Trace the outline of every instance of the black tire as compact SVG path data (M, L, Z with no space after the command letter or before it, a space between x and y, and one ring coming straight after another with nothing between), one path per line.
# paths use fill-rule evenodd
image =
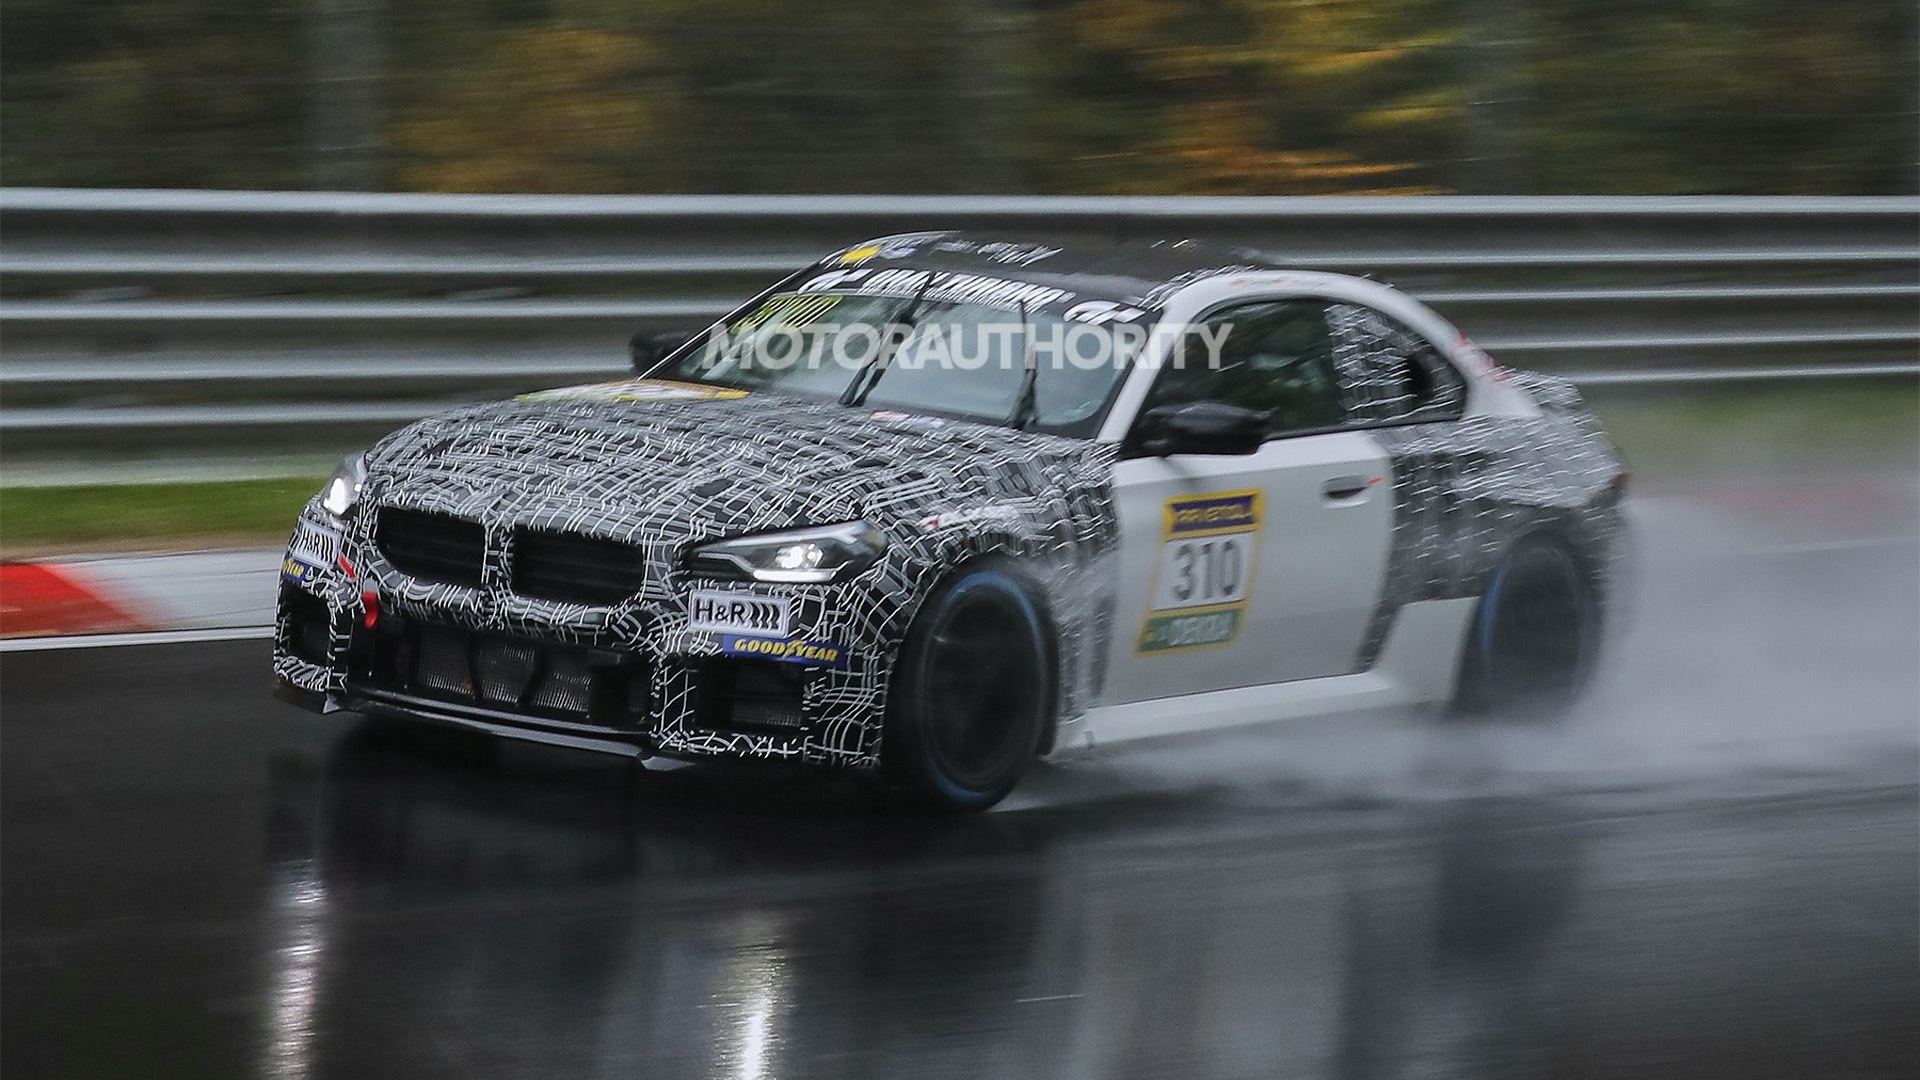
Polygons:
M1554 720L1565 714L1585 684L1597 645L1599 625L1598 611L1586 573L1575 555L1555 538L1536 533L1517 542L1493 571L1468 630L1456 703L1457 711L1467 715L1519 719Z
M883 755L888 777L913 804L944 811L977 811L989 808L1010 793L1037 752L1046 725L1051 722L1055 698L1054 652L1047 620L1033 592L1009 564L994 560L973 564L939 586L925 601L910 627L895 670L888 701Z

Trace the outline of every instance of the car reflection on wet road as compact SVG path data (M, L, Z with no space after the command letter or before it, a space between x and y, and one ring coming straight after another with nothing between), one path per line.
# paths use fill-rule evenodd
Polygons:
M275 1045L293 1048L316 1021L307 987L326 985L326 1046L401 1072L447 1063L442 1050L395 1048L394 1041L460 1048L460 1056L595 1074L850 1075L1522 1075L1725 1070L1728 1075L1825 1073L1831 1047L1805 1041L1810 1028L1895 1066L1911 1019L1911 888L1888 873L1911 859L1910 793L1578 817L1551 800L1496 796L1414 809L1352 807L1300 814L1231 792L945 822L873 822L828 799L785 821L758 816L770 792L635 791L620 770L523 777L503 789L496 772L386 747L373 729L352 732L317 776L283 763L274 790L283 853L273 923L284 938Z

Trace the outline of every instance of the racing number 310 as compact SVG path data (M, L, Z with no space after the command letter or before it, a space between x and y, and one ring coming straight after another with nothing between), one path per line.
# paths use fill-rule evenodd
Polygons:
M1182 606L1234 601L1241 597L1246 555L1239 536L1228 536L1175 542L1171 554L1174 573L1170 586L1171 598Z
M1164 611L1243 603L1247 597L1256 535L1248 531L1168 540L1164 547L1151 610Z

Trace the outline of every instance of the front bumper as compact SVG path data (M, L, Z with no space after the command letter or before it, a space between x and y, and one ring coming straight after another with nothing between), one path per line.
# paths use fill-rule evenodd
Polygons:
M287 697L318 712L350 711L438 722L515 738L634 756L779 760L858 768L877 766L882 703L891 650L843 648L831 663L814 664L818 651L769 659L725 647L723 636L689 630L683 606L653 601L643 609L584 613L578 605L555 607L548 619L539 605L478 593L451 599L441 588L421 589L383 563L371 548L351 545L341 568L283 573L275 639L275 672ZM800 639L844 641L846 596L814 588L791 596Z

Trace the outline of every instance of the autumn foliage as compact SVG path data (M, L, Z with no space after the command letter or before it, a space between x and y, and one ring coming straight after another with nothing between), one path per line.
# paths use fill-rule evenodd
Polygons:
M1255 0L287 0L8 0L0 51L0 181L8 184L245 187L335 186L465 192L981 192L1288 194L1437 192L1544 193L1899 193L1920 189L1920 7L1905 0Z

